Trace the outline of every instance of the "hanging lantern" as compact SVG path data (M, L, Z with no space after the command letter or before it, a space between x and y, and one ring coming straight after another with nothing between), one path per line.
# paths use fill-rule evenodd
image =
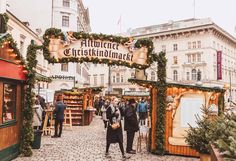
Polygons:
M14 61L17 65L18 64L22 61L20 60L18 60L18 59Z
M29 72L26 70L21 71L25 74L27 74Z

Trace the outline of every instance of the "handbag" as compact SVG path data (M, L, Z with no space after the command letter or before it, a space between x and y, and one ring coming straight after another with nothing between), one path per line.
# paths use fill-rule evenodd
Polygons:
M114 123L111 125L111 126L113 130L114 130L120 127L120 123L118 122Z

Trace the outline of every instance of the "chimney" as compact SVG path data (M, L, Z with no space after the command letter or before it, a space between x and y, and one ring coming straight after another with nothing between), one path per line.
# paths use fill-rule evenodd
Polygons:
M6 0L0 0L0 14L6 13L6 9L7 5Z

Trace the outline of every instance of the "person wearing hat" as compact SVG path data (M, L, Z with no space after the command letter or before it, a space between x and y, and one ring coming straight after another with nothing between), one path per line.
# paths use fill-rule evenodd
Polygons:
M131 154L135 154L136 152L136 151L132 149L134 137L135 135L135 131L136 133L139 129L138 121L135 108L136 108L136 103L134 99L130 99L127 108L125 109L124 122L124 129L127 133L127 141L126 152Z

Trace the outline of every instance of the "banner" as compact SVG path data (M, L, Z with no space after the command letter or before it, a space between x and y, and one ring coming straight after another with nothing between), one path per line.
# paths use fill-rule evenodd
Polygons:
M217 80L221 80L222 78L222 51L217 51Z
M148 53L148 48L145 46L140 46L140 48L136 48L134 47L137 40L129 39L131 40L125 43L124 44L112 41L107 40L95 39L88 39L80 38L82 39L77 39L73 37L73 34L69 34L67 33L65 42L60 39L56 38L50 38L50 41L48 49L49 49L51 59L52 58L58 59L67 58L74 58L79 60L82 58L87 58L91 60L93 59L106 60L115 61L119 61L131 64L145 65L146 66L147 65Z

